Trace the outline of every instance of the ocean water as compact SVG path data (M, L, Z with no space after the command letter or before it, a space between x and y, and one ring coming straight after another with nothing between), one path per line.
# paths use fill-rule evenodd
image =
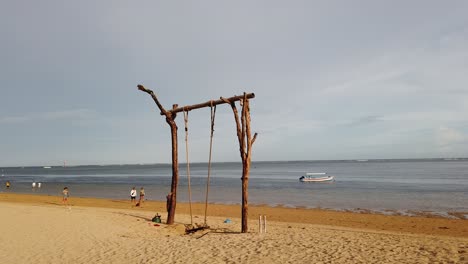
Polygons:
M264 204L272 206L300 207L360 211L364 210L392 214L417 214L423 212L452 218L454 211L467 218L468 214L468 159L447 160L439 159L429 160L376 160L320 161L253 162L249 182L249 204ZM33 167L0 168L1 192L34 193L49 195L60 195L64 186L69 187L71 196L122 199L128 198L131 187L145 187L146 199L165 201L166 194L170 191L171 179L171 164L154 164L152 165L123 165L56 167L49 168ZM209 203L241 204L241 178L242 168L241 163L214 163L212 167L209 196ZM207 164L195 163L190 166L191 172L192 200L201 202L205 199ZM336 181L331 183L301 183L298 179L307 172L324 172L335 177ZM184 164L180 164L179 169L180 175L177 199L180 203L188 201L187 178ZM42 187L34 190L30 187L32 182L42 182ZM5 189L4 183L8 180L12 185L9 191Z

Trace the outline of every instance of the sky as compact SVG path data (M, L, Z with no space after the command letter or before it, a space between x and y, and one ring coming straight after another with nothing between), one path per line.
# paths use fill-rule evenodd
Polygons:
M217 0L187 1L66 1L0 0L0 166L30 166L103 164L171 163L170 129L149 95L137 90L137 83L155 91L161 103L168 109L174 104L189 105L251 92L256 94L251 103L252 131L259 134L253 148L252 161L423 158L439 158L468 157L468 1L359 1L221 1ZM217 107L213 148L213 162L241 161L232 110L226 104ZM210 125L210 108L202 108L189 113L189 157L192 162L208 161ZM176 120L179 127L179 161L185 162L184 121L180 114Z

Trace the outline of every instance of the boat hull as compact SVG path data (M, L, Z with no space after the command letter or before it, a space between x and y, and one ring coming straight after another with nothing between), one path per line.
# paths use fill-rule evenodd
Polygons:
M327 182L334 181L334 176L318 177L308 177L302 176L299 180L302 182Z

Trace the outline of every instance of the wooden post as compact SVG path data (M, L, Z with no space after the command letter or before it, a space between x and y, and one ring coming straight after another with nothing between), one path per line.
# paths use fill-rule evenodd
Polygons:
M166 121L170 127L171 131L172 153L172 174L171 191L167 198L167 209L168 213L167 220L167 224L173 224L175 219L175 214L177 194L178 178L179 178L178 167L178 145L177 132L178 128L175 122L176 113L171 113L170 111L166 111L157 98L156 94L151 90L147 89L141 85L137 85L138 89L149 94L157 105L160 110L166 117ZM173 109L177 108L177 104L173 104Z
M242 162L242 175L241 179L242 183L242 223L241 232L244 233L248 232L248 183L250 170L251 160L251 150L252 146L256 139L257 133L254 134L253 138L251 137L250 122L250 113L248 95L244 93L243 97L240 101L242 106L241 119L239 122L239 116L237 108L234 101L228 99L220 98L227 103L230 104L233 111L234 117L236 123L238 140L239 144L239 149Z
M259 233L262 233L262 215L259 215Z
M154 92L141 85L137 85L138 89L149 94L160 109L160 113L166 117L166 121L171 129L172 153L172 176L171 191L167 197L167 209L168 211L167 224L174 224L178 181L179 174L178 169L178 156L177 127L175 120L177 112L187 111L226 103L230 105L233 111L237 129L237 133L239 144L239 149L242 162L242 214L242 233L248 232L248 183L251 161L251 148L257 136L256 132L252 139L250 125L250 116L249 99L256 97L253 93L227 98L220 97L220 100L213 101L213 100L203 103L179 108L178 105L174 104L172 110L167 110L161 105ZM241 121L239 121L239 115L235 103L236 101L240 101L242 106Z
M171 114L171 118L166 120L169 125L171 129L172 154L172 176L170 198L167 220L167 224L173 224L175 220L175 215L177 196L177 190L179 174L178 169L178 143L177 132L178 128L175 122L176 114ZM177 107L177 105L173 105L173 109Z

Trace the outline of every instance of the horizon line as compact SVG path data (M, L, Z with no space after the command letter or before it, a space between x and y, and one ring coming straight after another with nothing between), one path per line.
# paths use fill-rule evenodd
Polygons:
M286 162L349 162L357 162L380 161L406 161L417 160L421 161L426 160L454 161L459 160L468 160L468 157L439 157L437 158L380 158L358 159L327 159L305 160L260 160L252 161L252 163L263 163ZM171 165L173 164L168 162L160 163L125 163L117 164L119 163L101 164L91 164L69 165L66 166L62 165L40 165L8 166L4 166L0 167L1 169L8 168L27 168L40 167L53 168L60 167L64 168L69 167L92 166L127 166L131 165L135 166L154 165ZM218 161L212 163L243 163L240 161ZM189 162L192 164L205 164L208 162ZM186 164L186 162L179 162L179 164Z

